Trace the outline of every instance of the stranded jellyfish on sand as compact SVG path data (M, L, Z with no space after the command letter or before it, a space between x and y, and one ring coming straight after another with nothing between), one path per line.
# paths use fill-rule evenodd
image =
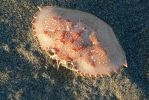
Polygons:
M123 66L127 67L127 63L125 54L122 48L118 42L111 27L103 21L95 16L91 14L84 12L76 10L62 8L58 7L46 6L38 9L40 10L34 15L32 23L33 30L33 34L37 40L41 48L41 49L46 50L45 51L48 55L50 50L52 53L53 51L54 55L50 55L52 59L56 59L59 65L60 64L66 64L63 66L82 75L87 76L98 76L96 75L103 76L110 76L113 72L117 72L120 68L122 66Z

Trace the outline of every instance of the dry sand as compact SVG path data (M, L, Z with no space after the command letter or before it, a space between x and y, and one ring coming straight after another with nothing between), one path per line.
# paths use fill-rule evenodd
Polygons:
M0 0L0 100L145 100L149 99L149 34L149 1L147 0L92 0ZM128 63L129 68L122 68L120 73L112 75L112 77L96 78L87 78L81 77L71 71L61 67L57 69L50 63L49 58L38 46L35 42L32 36L31 27L32 15L38 10L37 6L43 6L45 5L52 5L69 8L76 9L88 12L93 14L99 17L112 26L120 43L126 52Z

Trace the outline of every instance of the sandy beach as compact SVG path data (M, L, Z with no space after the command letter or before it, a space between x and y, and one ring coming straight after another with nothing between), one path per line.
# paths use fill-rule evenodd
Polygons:
M147 0L81 0L19 0L0 0L0 100L149 100L149 1ZM126 54L128 64L128 68L121 68L120 73L114 74L110 77L96 78L90 78L78 76L76 73L62 67L58 69L56 68L54 63L51 63L48 56L40 49L32 35L32 26L31 22L34 14L38 11L38 6L42 7L42 6L50 5L55 6L80 10L90 13L98 17L103 20L110 25L113 29L117 38L118 39Z

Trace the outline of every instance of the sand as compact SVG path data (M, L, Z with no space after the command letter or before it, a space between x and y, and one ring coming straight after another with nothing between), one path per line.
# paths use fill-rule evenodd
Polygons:
M1 0L0 3L0 100L145 100L149 99L149 33L149 0L122 0L124 1L116 0L39 0ZM112 75L112 77L96 78L87 78L79 76L75 73L69 70L62 67L56 69L54 62L52 63L48 56L39 48L32 36L31 24L32 18L35 13L38 9L37 6L44 6L46 5L51 5L74 9L76 9L87 12L92 13L106 22L112 27L115 32L118 39L123 48L126 53L128 64L128 68L121 68L120 73Z

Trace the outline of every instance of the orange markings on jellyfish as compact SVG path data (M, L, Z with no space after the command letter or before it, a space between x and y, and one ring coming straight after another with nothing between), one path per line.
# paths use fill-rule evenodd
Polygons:
M65 67L80 74L84 76L109 76L113 73L119 71L122 65L123 66L127 67L127 62L125 54L114 33L113 29L105 22L99 18L89 13L76 10L50 6L46 6L44 7L39 7L39 11L34 15L32 22L32 24L34 35L39 43L40 47L47 52L49 48L49 50L54 50L54 55L57 55L59 61L65 60L66 62L70 62L73 66L73 68L69 68L69 66L63 66Z

